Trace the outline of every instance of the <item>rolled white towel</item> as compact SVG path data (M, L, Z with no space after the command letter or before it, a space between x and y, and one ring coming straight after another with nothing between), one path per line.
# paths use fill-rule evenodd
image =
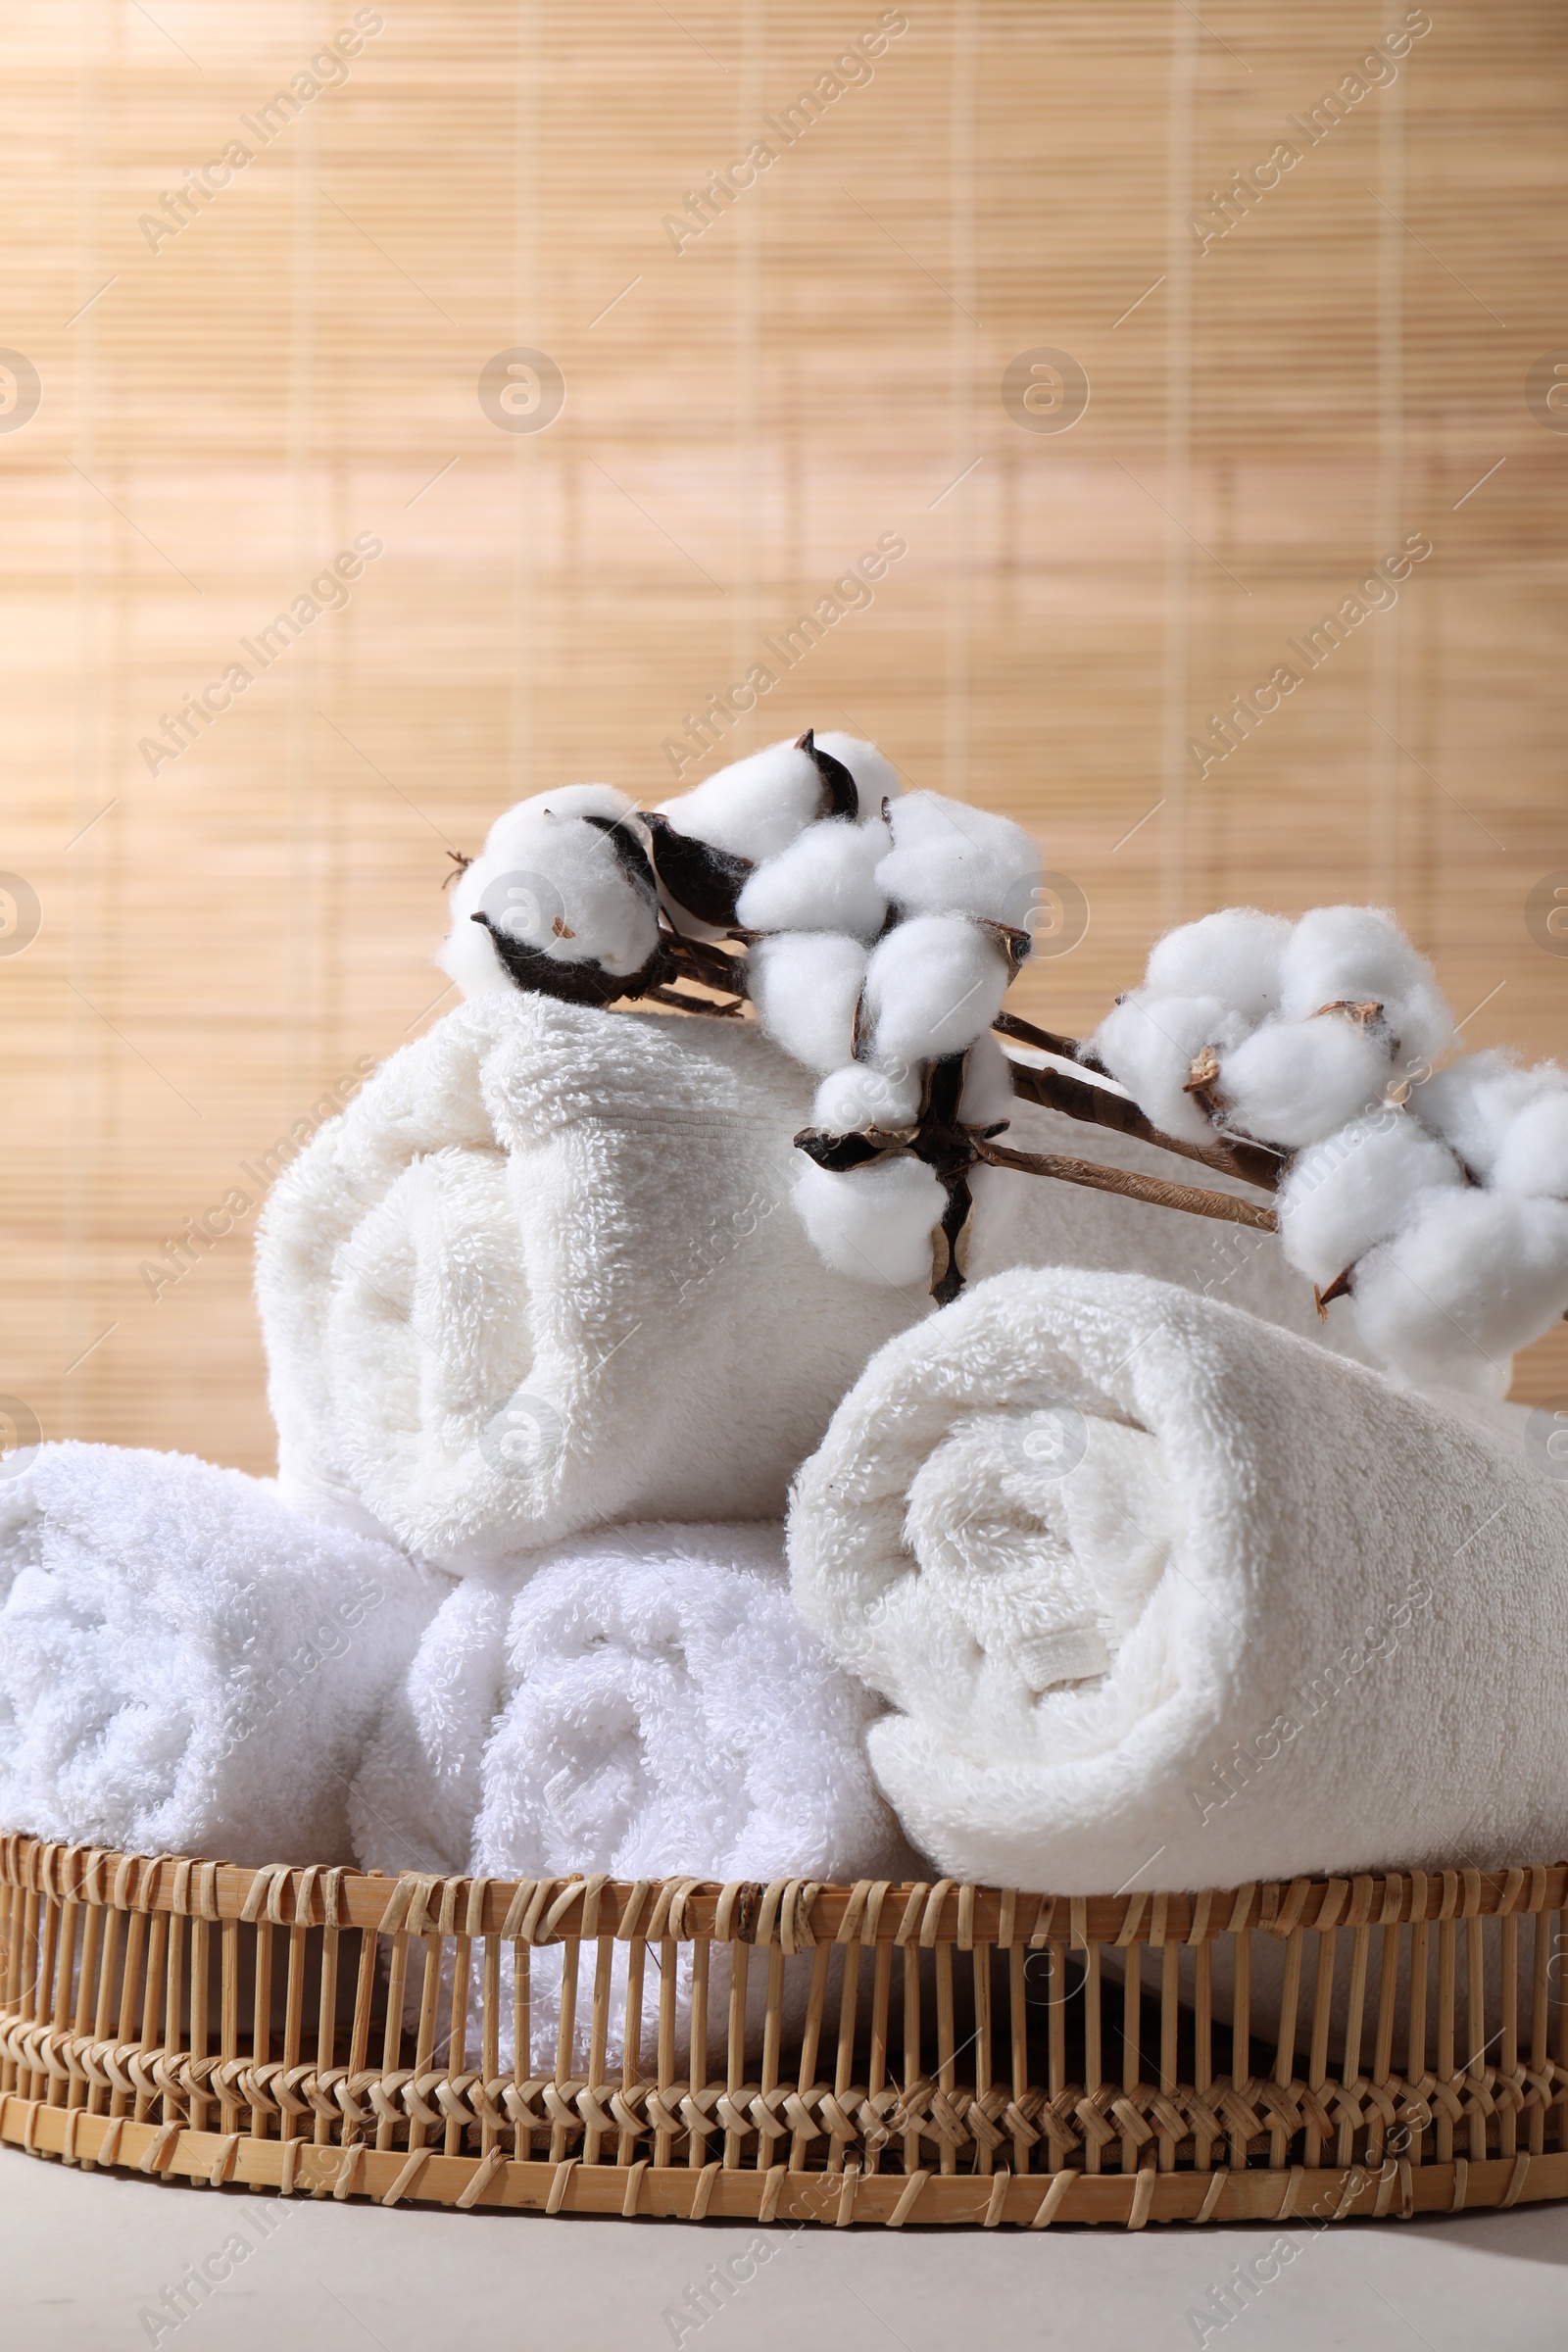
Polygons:
M811 1119L812 1082L752 1023L602 1012L515 992L470 1002L391 1059L284 1172L265 1210L256 1273L284 1496L303 1510L382 1532L454 1572L505 1563L590 1526L626 1518L697 1521L780 1516L793 1471L820 1440L835 1405L884 1340L929 1313L927 1261L911 1250L882 1262L852 1219L843 1256L867 1279L824 1265L789 1200L811 1170L792 1139ZM1023 1262L1139 1267L1316 1333L1310 1287L1285 1265L1273 1238L1053 1181L989 1168L976 1174L972 1279ZM1018 1103L1008 1142L1166 1174L1174 1162L1130 1139Z
M501 1704L508 1618L516 1588L516 1577L477 1574L443 1582L443 1597L405 1671L384 1696L381 1711L352 1785L348 1806L354 1851L366 1869L452 1876L466 1872L479 1806L481 1762Z
M869 1773L862 1737L882 1702L832 1665L791 1602L777 1526L633 1526L563 1544L500 1584L466 1579L435 1620L354 1786L357 1847L364 1867L519 1879L604 1871L622 1881L679 1876L721 1880L901 1878L914 1861ZM531 2066L549 2071L558 2043L562 1949L535 1950L530 1971ZM625 1945L615 1951L608 2055L617 2061L624 2037ZM680 1958L676 2030L684 2036L690 2000L690 1945ZM576 2002L577 2060L586 2059L591 1967ZM728 1982L724 1949L715 1948L710 1992L719 2018ZM759 1969L748 1992L760 2026L766 1973ZM803 1996L808 1962L792 1972L791 2015ZM649 1985L645 2017L650 2034L658 2013L658 1981Z
M726 1880L808 1876L831 1880L888 1876L908 1856L865 1765L862 1735L882 1704L833 1665L790 1598L781 1533L775 1525L626 1527L562 1547L521 1584L509 1617L502 1706L485 1755L471 1867L492 1876L543 1876L598 1867L619 1878L681 1875Z
M272 1484L175 1454L69 1443L43 1446L24 1471L0 1483L0 1821L41 1836L141 1851L187 1853L250 1864L349 1860L348 1787L388 1690L406 1668L446 1585L385 1544L308 1521L285 1509Z
M517 992L471 1002L393 1058L283 1174L266 1208L257 1277L283 1494L302 1508L381 1527L441 1565L465 1572L516 1558L580 1528L625 1516L762 1517L780 1512L788 1478L873 1349L914 1310L899 1297L849 1284L820 1263L787 1202L799 1161L791 1137L809 1117L810 1082L750 1025L596 1012Z
M873 1768L913 1841L953 1875L1063 1892L1217 1886L1305 1873L1544 1861L1561 1842L1560 1758L1568 1739L1560 1630L1568 1594L1568 1494L1525 1444L1522 1411L1414 1396L1230 1308L1137 1277L1054 1270L992 1280L886 1348L868 1368L796 1484L789 1537L795 1596L833 1656L894 1701L867 1736Z

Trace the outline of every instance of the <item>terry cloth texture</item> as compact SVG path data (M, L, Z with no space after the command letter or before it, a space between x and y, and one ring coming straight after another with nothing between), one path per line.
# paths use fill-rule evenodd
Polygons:
M1522 1410L1414 1395L1230 1307L1139 1277L1059 1270L998 1277L885 1348L842 1405L794 1494L789 1542L795 1597L833 1657L892 1702L867 1735L873 1769L914 1843L954 1876L1060 1892L1220 1886L1298 1874L1542 1861L1561 1847L1561 1759L1568 1746L1562 1630L1568 1608L1568 1492L1527 1446Z

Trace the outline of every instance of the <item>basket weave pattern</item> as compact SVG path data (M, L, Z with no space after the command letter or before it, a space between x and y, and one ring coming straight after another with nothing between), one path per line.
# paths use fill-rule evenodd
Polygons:
M326 2195L566 2211L849 2224L1320 2220L1493 2206L1568 2194L1568 2010L1558 2000L1568 1866L1301 1881L1193 1895L1042 1896L938 1881L935 1885L447 1880L130 1856L11 1836L0 1840L0 2139L63 2160ZM541 1943L563 1947L559 2063L547 2079L500 2066L503 1998L511 2046L528 2052L529 1957ZM1252 1981L1267 1962L1279 2025L1265 2049L1250 2034ZM626 2058L605 2065L617 1942ZM691 1945L692 2024L676 2040L675 1959ZM804 2028L786 2036L785 1974L804 1994ZM748 1982L764 1978L763 2027L747 2033ZM726 1989L709 1993L712 1944L731 1947Z

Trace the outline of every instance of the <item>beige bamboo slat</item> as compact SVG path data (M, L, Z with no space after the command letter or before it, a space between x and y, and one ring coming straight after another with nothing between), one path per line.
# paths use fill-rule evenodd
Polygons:
M130 0L15 13L0 33L0 107L20 246L4 334L40 371L38 413L0 440L7 515L0 595L19 676L6 705L7 864L37 889L43 928L0 966L7 1060L6 1348L0 1383L46 1430L271 1466L249 1262L265 1154L343 1079L435 1018L441 872L511 799L588 774L660 798L677 783L664 749L886 531L909 552L678 779L814 721L877 735L908 777L1025 818L1092 911L1082 943L1024 973L1018 1011L1085 1034L1165 923L1221 903L1390 902L1436 959L1473 1044L1562 1051L1561 965L1521 919L1531 884L1559 869L1566 473L1522 386L1558 348L1568 26L1550 0L1447 0L1397 69L1203 252L1186 226L1237 168L1265 157L1400 16L1366 0L1230 11L1221 43L1176 0L993 0L922 13L753 187L677 254L663 220L845 48L845 19L827 0L763 11L607 0L592 25L565 0L401 5L323 92L154 252L142 220L306 63L295 15L252 0L195 13L185 58ZM387 551L179 758L151 774L138 748L362 531ZM1188 748L1411 530L1434 552L1250 737L1200 775ZM521 340L552 355L568 394L548 431L502 432L478 404L478 368ZM1025 431L1000 396L1004 368L1043 344L1075 355L1093 395L1069 432ZM238 1187L252 1202L154 1298L141 1270ZM1521 1394L1568 1394L1568 1333L1520 1365ZM1222 1271L1228 1236L1200 1227L1194 1250Z

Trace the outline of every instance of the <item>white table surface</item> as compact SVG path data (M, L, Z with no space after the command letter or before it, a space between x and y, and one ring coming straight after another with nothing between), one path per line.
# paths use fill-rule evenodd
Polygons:
M26 2352L95 2352L155 2342L186 2352L298 2352L378 2345L388 2352L478 2352L550 2343L564 2352L641 2352L679 2343L706 2352L801 2352L812 2342L871 2352L980 2352L980 2345L1189 2348L1200 2340L1189 2312L1281 2234L1271 2227L1022 2232L772 2230L773 2258L703 2326L669 2317L719 2255L732 2256L758 2234L752 2227L452 2213L271 2199L68 2170L0 2149L0 2342ZM1296 2256L1238 2317L1202 2339L1226 2352L1419 2351L1524 2352L1568 2346L1568 2206L1542 2205L1504 2213L1292 2231ZM261 2241L228 2280L176 2327L147 2322L166 2289L236 2232Z

